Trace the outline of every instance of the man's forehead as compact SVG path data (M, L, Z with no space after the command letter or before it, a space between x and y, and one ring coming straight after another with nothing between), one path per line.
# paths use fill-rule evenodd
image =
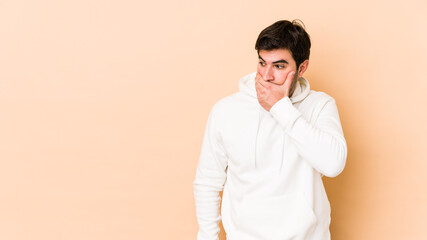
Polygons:
M284 61L288 63L288 62L292 60L292 57L289 51L285 49L276 49L272 50L260 50L258 53L258 57L262 60L267 62L271 62Z

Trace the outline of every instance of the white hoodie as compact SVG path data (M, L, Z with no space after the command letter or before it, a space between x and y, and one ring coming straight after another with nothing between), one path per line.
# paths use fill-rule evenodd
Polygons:
M325 93L310 90L309 82L304 78L299 78L292 98L286 97L278 101L268 112L258 102L255 87L255 72L240 79L239 86L240 91L219 100L213 107L208 118L198 165L194 182L194 193L199 230L197 240L218 240L219 224L221 218L228 240L321 240L330 239L330 205L321 178L324 175L331 177L337 176L344 168L347 155L347 145L343 135L337 108L334 99ZM218 193L223 190L221 215L219 210L221 198Z

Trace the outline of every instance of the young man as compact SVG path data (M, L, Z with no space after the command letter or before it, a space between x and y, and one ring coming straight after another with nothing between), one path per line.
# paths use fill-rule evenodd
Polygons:
M296 21L278 21L262 31L257 39L255 48L258 52L259 60L257 71L242 78L239 83L239 92L223 98L214 105L209 115L194 183L194 192L197 219L199 225L198 240L218 240L219 224L221 218L228 240L323 240L330 239L330 205L322 181L322 176L335 177L344 169L347 155L347 147L334 99L325 93L311 90L309 83L303 76L308 67L311 42L304 28ZM221 200L219 194L223 189L223 197L220 215L219 209Z

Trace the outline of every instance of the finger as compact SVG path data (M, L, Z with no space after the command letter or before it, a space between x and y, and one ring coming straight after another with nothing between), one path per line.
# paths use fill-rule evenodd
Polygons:
M263 87L266 88L267 86L267 82L265 81L264 80L260 74L258 72L255 78L255 82L259 84Z
M261 91L260 87L263 87L261 86L257 83L256 84L256 90L257 98L260 98L262 94Z
M286 81L287 80L288 80L292 81L293 77L294 79L295 71L292 71L288 73Z
M258 85L256 83L255 87L257 88L255 89L258 97L260 94Z
M266 88L262 83L263 80L256 80L255 83L256 88L258 88L260 90L265 90Z
M286 88L289 88L291 85L295 75L295 72L290 72L287 76L287 78L284 85L285 85Z
M261 91L259 90L264 89L266 88L262 85L260 85L262 84L258 82L260 81L255 81L255 87L257 91Z

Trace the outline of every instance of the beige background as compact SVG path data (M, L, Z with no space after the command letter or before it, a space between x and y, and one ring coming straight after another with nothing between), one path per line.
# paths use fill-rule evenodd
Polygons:
M70 1L42 0L35 1L0 1L0 240L113 239L195 239L198 229L195 214L192 184L200 151L203 133L210 109L217 100L238 90L238 79L255 70L257 61L254 45L257 36L262 29L279 19L302 19L312 39L311 63L306 75L313 89L326 92L336 99L349 151L346 167L342 174L325 182L332 208L331 238L348 240L373 239L425 239L427 234L427 217L426 104L427 4L424 0L390 1L359 0L351 2L338 0L322 1L149 1L76 0Z

